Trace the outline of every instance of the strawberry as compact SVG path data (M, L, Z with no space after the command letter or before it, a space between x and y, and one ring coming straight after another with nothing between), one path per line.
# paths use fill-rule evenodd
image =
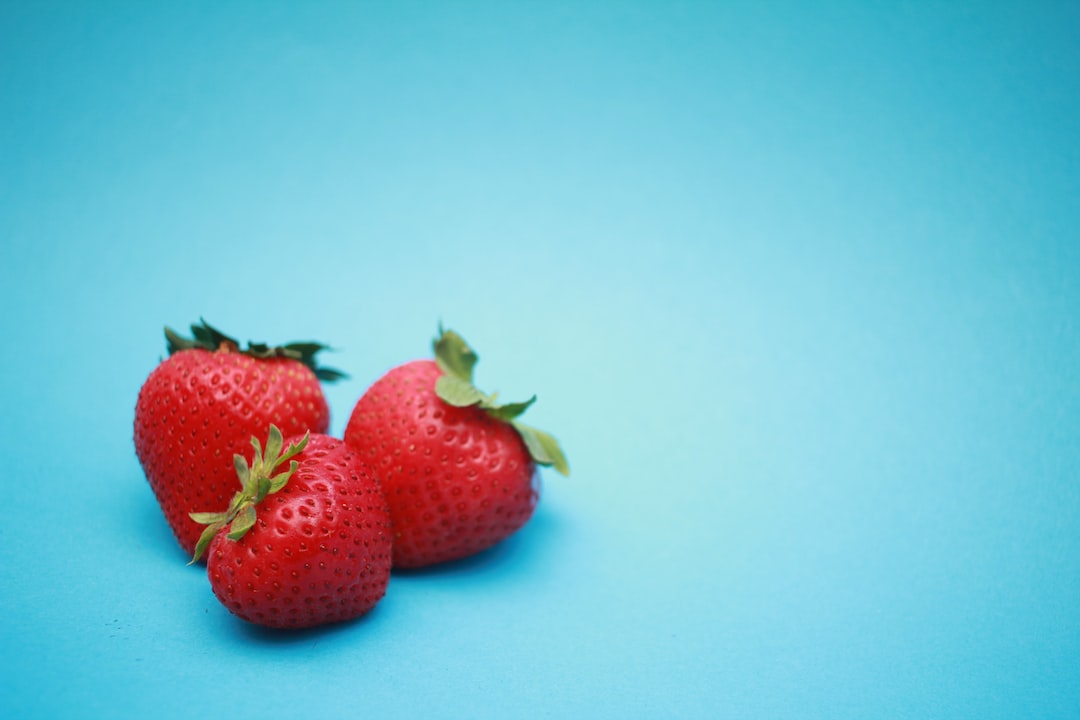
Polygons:
M366 613L386 594L392 564L389 510L379 485L342 441L322 434L309 434L285 448L280 430L272 424L265 450L252 438L254 453L250 465L239 453L233 460L242 486L224 512L191 514L193 520L206 526L198 542L192 563L208 549L207 571L215 596L234 614L250 622L271 627L294 629L348 620ZM287 461L289 469L276 472Z
M202 528L189 518L189 512L215 506L223 507L231 496L234 479L232 455L246 449L253 434L265 432L268 425L274 422L291 434L300 434L305 431L326 432L329 426L329 408L319 382L344 377L340 372L315 365L314 355L325 347L316 343L295 343L275 348L253 343L241 351L238 342L203 322L192 326L193 339L183 338L166 326L165 331L169 356L152 371L140 390L135 408L134 439L136 454L167 521L185 553L191 556Z
M472 376L478 357L459 334L441 329L434 343L435 360L416 360L394 368L374 383L356 403L344 434L344 441L365 459L378 477L389 502L394 531L393 559L395 567L412 568L463 558L493 546L521 528L531 518L540 495L537 465L551 466L564 475L570 474L567 461L555 438L516 419L536 400L501 405L473 385Z

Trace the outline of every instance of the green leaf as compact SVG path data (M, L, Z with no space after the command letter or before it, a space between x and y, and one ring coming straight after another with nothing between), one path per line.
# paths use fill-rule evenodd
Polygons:
M294 342L283 345L280 349L290 354L290 356L298 358L312 358L320 351L332 349L327 346L317 342L310 341L306 342Z
M212 351L216 350L222 345L228 343L234 347L238 347L237 341L212 327L201 318L199 323L191 325L192 338L186 338L181 336L169 327L165 326L165 332L167 343L167 348L170 355L182 350L201 349Z
M196 563L202 558L206 550L216 535L221 531L225 524L224 521L212 524L205 528L197 542L192 559L188 564L189 565Z
M570 472L568 462L556 439L547 433L519 422L512 422L513 426L517 429L528 449L533 459L540 465L552 467L562 475L569 476Z
M269 477L263 476L259 476L255 496L255 502L257 503L262 501L272 490L272 481Z
M522 415L536 400L535 394L527 401L515 403L509 403L502 405L484 406L484 409L491 415L503 421L510 421Z
M320 343L310 341L289 343L281 346L271 346L265 343L249 341L246 348L241 348L239 341L209 325L205 320L200 318L200 322L191 326L192 338L185 338L166 326L165 331L167 350L170 355L182 350L195 349L214 351L226 345L231 350L253 357L262 359L279 357L297 360L311 369L321 381L331 382L348 377L344 372L331 368L323 368L318 365L316 358L317 353L331 348Z
M228 536L231 540L239 540L255 525L256 519L256 513L255 506L249 503L242 506L238 514L231 524Z
M234 454L234 468L243 488L247 488L250 481L250 470L246 460L241 454Z
M248 346L245 352L253 357L265 359L266 358L276 357L275 349L264 343L256 343L249 340L248 342Z
M489 398L469 382L451 374L445 374L438 378L435 385L436 394L444 401L456 407L466 407L483 403Z
M308 431L299 442L291 443L285 451L278 459L275 465L279 466L286 461L301 453L306 447L310 438L310 431Z
M472 382L473 373L478 357L462 337L453 331L443 331L441 326L439 336L435 339L433 346L436 362L443 371L448 374L470 383Z
M193 333L197 338L202 339L201 334L203 334L208 338L210 343L216 348L226 344L239 348L240 344L238 340L226 334L211 326L202 318L200 318L200 324L191 326Z
M269 430L269 435L264 454L265 462L272 468L276 466L282 453L283 443L282 433L276 425L271 424Z
M164 329L167 343L167 351L170 356L182 350L186 350L199 347L199 343L191 339L185 338L181 336L169 327L167 325Z
M271 482L269 494L275 493L281 490L288 482L298 468L298 464L295 460L290 462L289 469L271 478Z
M253 468L258 468L262 466L263 462L262 447L259 439L254 435L251 440L251 444L254 450L253 460L251 466Z
M349 378L349 375L343 372L333 368L325 367L320 366L314 370L316 377L320 380L326 382L335 382L339 380Z
M234 494L233 498L231 499L227 514L229 518L234 517L239 508L250 496L249 492L250 488L244 488L244 489Z
M227 522L228 518L227 513L219 512L193 512L188 515L196 523L208 525L218 523L222 523Z

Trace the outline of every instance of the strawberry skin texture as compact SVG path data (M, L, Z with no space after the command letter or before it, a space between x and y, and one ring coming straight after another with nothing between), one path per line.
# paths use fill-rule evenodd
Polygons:
M302 453L296 457L299 466L283 489L260 502L254 527L239 540L231 540L223 531L210 544L207 570L213 591L226 608L244 620L273 628L296 629L353 619L369 611L385 595L391 571L391 527L388 506L378 483L359 459L341 440L315 433Z
M256 358L229 350L186 349L169 356L151 374L140 390L135 410L134 437L135 451L168 523L185 553L190 557L204 527L191 520L188 513L227 506L236 488L233 454L250 456L252 436L264 436L272 422L288 435L301 434L308 430L324 434L329 428L329 407L315 373L301 362L285 358Z
M539 475L535 464L516 429L477 407L453 407L436 396L435 383L442 372L433 360L418 360L396 367L374 383L356 404L344 434L345 442L369 464L381 483L389 504L394 529L393 566L408 569L464 558L495 545L521 528L531 518L539 498Z

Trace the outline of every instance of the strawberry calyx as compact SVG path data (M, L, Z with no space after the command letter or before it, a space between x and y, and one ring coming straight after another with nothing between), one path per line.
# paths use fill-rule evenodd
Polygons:
M199 323L191 325L192 338L183 337L169 327L164 328L169 356L183 350L201 349L213 352L222 349L241 353L258 359L285 358L296 360L310 368L321 381L332 382L348 377L345 373L333 368L319 366L315 356L319 351L330 350L329 346L313 341L288 343L280 346L270 346L264 343L247 342L247 348L241 348L240 342L211 326L200 318Z
M451 330L444 330L440 324L438 337L432 342L436 362L443 374L436 380L435 389L437 396L448 404L457 407L477 406L498 420L510 423L522 438L532 458L537 464L553 468L564 476L569 476L569 467L567 459L557 440L550 434L522 423L517 419L537 400L535 395L524 402L498 403L498 393L488 394L478 389L473 382L473 373L478 357L462 336Z
M234 454L234 464L242 489L234 495L227 510L223 512L195 512L188 514L195 522L206 525L196 545L194 555L189 564L194 564L200 560L216 535L228 528L227 537L235 541L243 537L256 523L256 506L267 496L282 490L298 467L298 462L292 459L304 450L311 434L306 432L302 439L283 449L284 441L280 430L271 423L265 452L256 436L251 439L255 454L250 466L242 455ZM288 470L276 472L284 462L289 462Z

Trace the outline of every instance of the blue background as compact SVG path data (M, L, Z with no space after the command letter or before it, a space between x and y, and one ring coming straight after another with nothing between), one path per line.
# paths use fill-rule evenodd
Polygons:
M1080 717L1080 13L1074 3L663 2L109 3L0 2L0 208L4 489L0 571L0 715L6 718L238 716L373 717L987 718ZM327 388L338 436L364 388L392 365L425 355L440 318L479 350L478 383L511 399L539 393L528 421L559 436L574 467L570 480L547 472L541 508L525 530L492 552L434 571L395 575L378 609L356 624L296 634L262 632L229 616L172 540L134 456L131 435L136 392L164 352L163 324L183 328L200 316L245 340L325 339L352 380Z

